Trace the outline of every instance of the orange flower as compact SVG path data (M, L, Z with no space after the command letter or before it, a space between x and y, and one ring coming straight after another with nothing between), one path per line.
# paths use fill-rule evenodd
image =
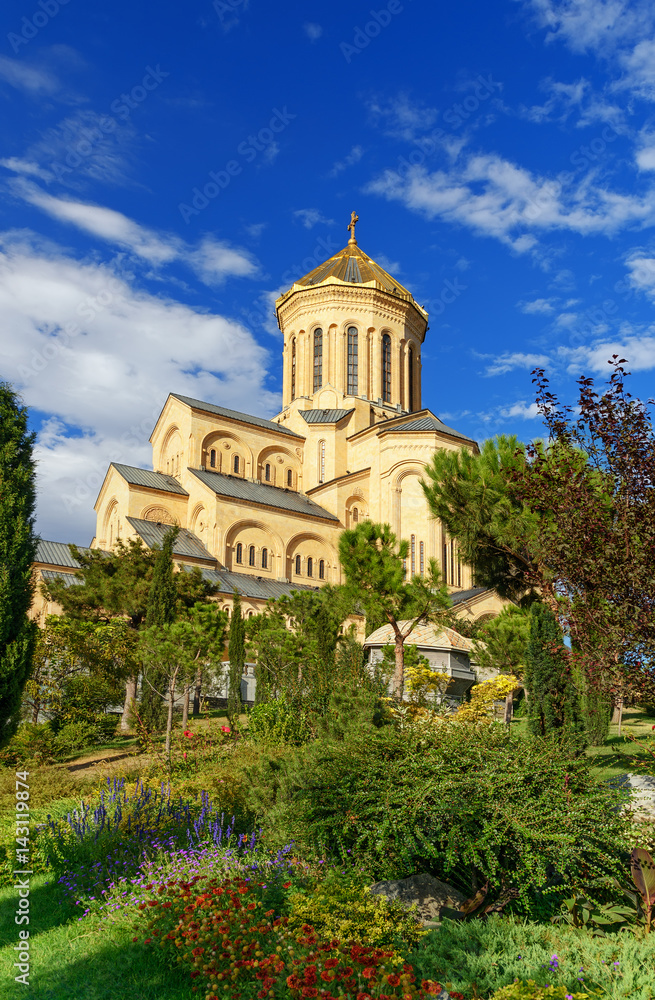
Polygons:
M335 979L335 975L325 970L321 972L320 977L324 982L330 982Z
M390 974L385 978L388 984L393 987L397 987L400 983L400 977L396 974Z
M289 989L297 989L301 986L301 981L297 975L293 974L287 977L286 982Z
M369 979L375 976L376 970L374 966L368 966L363 969L362 974L364 978Z

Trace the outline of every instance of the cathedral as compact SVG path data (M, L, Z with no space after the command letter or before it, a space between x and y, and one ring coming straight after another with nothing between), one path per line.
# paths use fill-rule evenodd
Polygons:
M427 572L430 558L436 559L456 605L473 619L499 612L501 605L495 594L473 586L470 568L459 561L456 545L430 515L420 484L424 470L437 448L478 450L476 442L450 427L422 405L421 352L428 328L428 315L408 291L360 248L355 235L357 216L353 212L347 246L291 286L276 302L276 315L283 338L282 410L270 420L170 392L152 433L152 470L111 463L95 505L98 526L91 547L111 550L119 539L141 538L148 547L160 543L169 525L180 525L174 556L179 565L196 566L218 587L218 601L229 611L234 590L239 591L247 615L261 610L266 600L297 589L343 582L338 555L339 534L362 519L388 523L399 538L408 540L407 576ZM45 581L53 574L73 581L76 564L64 543L42 542L36 567ZM39 608L41 615L57 609L47 605Z

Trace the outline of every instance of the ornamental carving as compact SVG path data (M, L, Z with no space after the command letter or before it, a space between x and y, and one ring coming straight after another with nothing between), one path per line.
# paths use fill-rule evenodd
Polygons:
M172 525L174 520L170 513L163 507L156 506L148 509L142 515L145 520Z

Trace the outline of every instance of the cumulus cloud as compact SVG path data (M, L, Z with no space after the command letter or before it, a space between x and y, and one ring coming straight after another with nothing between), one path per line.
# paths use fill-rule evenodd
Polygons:
M25 235L4 234L0 256L0 347L4 360L4 374L22 394L27 405L48 416L39 434L37 451L39 486L39 529L44 537L87 543L93 535L95 520L92 507L107 466L111 461L150 466L151 454L147 439L169 390L237 409L249 398L249 409L264 414L274 413L280 405L277 395L266 388L268 355L244 324L215 313L200 312L171 298L151 295L135 287L132 279L112 266L73 259L60 250L40 245Z
M312 208L302 209L294 211L294 217L298 219L306 229L310 229L317 224L334 225L334 220L325 217L319 209Z
M342 160L336 161L330 171L328 176L335 177L345 170L359 162L364 155L364 151L362 145L354 145L346 156Z
M560 347L560 354L568 362L568 372L573 375L593 371L606 374L608 370L608 363L614 355L627 360L626 368L633 372L651 370L655 367L655 327L651 327L641 333L633 333L610 340L598 340L592 345L568 349Z
M485 370L485 375L489 377L505 374L516 369L532 370L535 368L545 366L549 361L548 356L534 353L509 352L496 357L491 364L489 364Z
M522 312L526 314L544 314L546 315L552 313L554 310L553 300L543 298L539 298L532 301L523 301L518 303L517 306L520 310Z
M367 105L370 118L375 126L380 127L387 135L405 140L411 141L434 126L440 114L439 110L412 99L406 93L402 93L397 96L386 100L375 98L370 100Z

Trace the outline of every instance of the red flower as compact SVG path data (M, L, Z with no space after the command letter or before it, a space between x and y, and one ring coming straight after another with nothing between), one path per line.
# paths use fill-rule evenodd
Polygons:
M335 979L335 975L325 970L321 972L320 977L324 982L330 982Z
M326 969L335 968L339 963L339 959L333 958L326 960L324 964Z
M297 975L293 974L287 977L286 982L289 989L298 989L301 985L301 981Z
M303 987L301 995L304 997L318 997L318 990L314 987L306 986Z
M363 992L361 992L357 994L357 1000L372 1000L372 998L370 994Z
M389 974L386 978L389 985L393 987L397 987L400 983L400 977L396 974Z
M369 979L375 976L376 970L374 966L368 966L363 969L362 974L363 978Z
M188 731L184 731L183 735L188 738L193 738L193 733L187 730Z

